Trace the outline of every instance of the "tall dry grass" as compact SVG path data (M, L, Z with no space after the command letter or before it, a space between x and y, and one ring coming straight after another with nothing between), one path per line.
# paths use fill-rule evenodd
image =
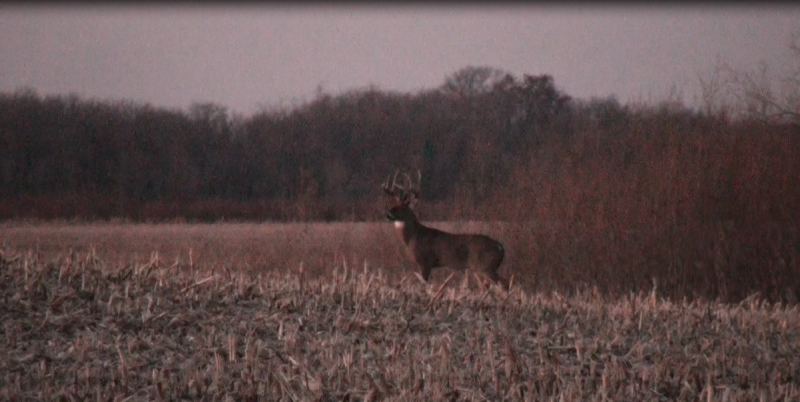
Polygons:
M420 270L407 256L393 226L388 222L335 223L259 223L170 224L94 223L83 224L67 223L0 223L0 245L21 249L34 250L38 257L47 260L70 252L85 253L91 252L111 264L118 266L147 263L154 258L162 263L202 270L227 269L233 268L246 273L295 273L301 270L311 278L328 277L332 263L380 272L393 282ZM509 223L459 222L434 222L429 224L442 229L460 232L483 232L502 240ZM511 249L506 261L508 273L512 265L519 265ZM434 278L440 281L450 272L436 270Z
M735 305L703 302L670 302L653 293L632 295L613 301L591 291L566 297L555 292L528 294L517 289L508 294L495 289L477 293L457 286L427 286L411 278L398 285L367 269L349 269L331 260L327 277L312 280L300 273L247 273L236 266L206 270L190 268L185 260L173 265L157 259L130 265L112 265L92 252L69 252L46 261L34 250L0 250L0 309L3 319L0 341L0 398L7 400L320 400L482 400L797 400L800 396L800 315L795 307L769 306L751 298Z
M613 141L607 147L608 155L601 152L568 168L558 168L573 149L556 149L560 154L531 161L528 180L520 180L514 195L500 194L492 212L508 214L505 221L428 222L430 226L461 233L485 233L501 241L507 250L501 273L529 292L558 290L566 295L579 289L595 289L607 297L619 297L656 288L660 294L673 300L701 298L735 303L753 295L772 301L796 302L800 291L800 234L792 205L797 191L789 186L800 168L775 178L767 174L776 168L760 165L754 157L749 169L758 177L732 185L721 185L732 166L712 168L679 160L703 160L698 155L724 154L724 146L742 151L752 144L742 140L706 147L700 138L683 144L673 139L657 148L660 154L616 155ZM220 268L232 267L249 272L303 272L314 277L326 276L332 261L383 272L393 282L418 269L403 252L402 246L389 222L331 223L257 223L177 224L63 223L26 224L6 222L0 226L0 242L11 247L34 249L46 258L71 250L84 253L92 249L108 261L118 265L146 262L155 256L165 262ZM438 204L421 202L421 219L442 214L439 210L454 204L446 201ZM759 182L769 179L787 186L771 196ZM775 161L787 162L780 154L795 145L789 143L775 149ZM434 270L433 279L439 282L450 273L446 270ZM718 198L719 188L728 189L727 199ZM494 216L486 211L476 211L475 216ZM619 168L612 177L609 173L616 162ZM784 142L792 138L775 134Z

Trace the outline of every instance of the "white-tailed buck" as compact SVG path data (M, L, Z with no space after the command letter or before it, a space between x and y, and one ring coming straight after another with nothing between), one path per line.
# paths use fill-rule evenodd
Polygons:
M446 266L456 270L465 270L469 268L502 285L504 289L508 290L508 281L497 273L504 256L504 249L501 243L487 236L479 234L457 234L449 233L422 225L413 210L419 196L421 177L421 173L418 169L417 174L417 185L413 185L409 174L403 173L406 185L402 186L397 184L398 171L396 171L390 185L389 176L383 186L384 191L396 199L396 205L387 212L387 218L394 223L408 253L421 268L423 280L427 281L433 268Z

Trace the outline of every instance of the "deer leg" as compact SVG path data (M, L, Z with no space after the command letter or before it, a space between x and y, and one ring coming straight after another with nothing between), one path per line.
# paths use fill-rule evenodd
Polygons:
M498 270L501 263L504 257L504 253L502 251L502 246L499 246L501 250L501 253L495 255L489 269L486 270L489 276L493 281L502 285L507 292L509 288L509 284L508 280L499 275Z
M509 281L506 279L498 275L497 283L498 281L506 292L509 290Z
M472 271L474 277L477 283L478 288L482 291L487 291L490 286L490 276L488 273L479 271Z
M422 276L425 281L428 282L432 269L430 266L422 266Z
M506 292L509 288L509 283L506 279L501 276L496 272L492 271L493 272L489 272L489 278L496 283L500 284Z

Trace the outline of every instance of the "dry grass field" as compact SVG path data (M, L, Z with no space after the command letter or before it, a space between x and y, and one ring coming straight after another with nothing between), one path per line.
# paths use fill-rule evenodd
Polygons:
M736 304L667 300L651 289L612 299L588 287L570 294L528 291L523 284L506 293L496 287L481 291L470 277L446 270L435 271L432 284L421 284L406 260L389 224L216 224L212 225L6 224L0 227L0 316L0 400L448 400L613 400L618 401L669 400L786 401L800 399L800 308L766 304L753 297ZM517 276L524 256L512 250L508 269ZM487 223L481 229L500 237L511 231ZM449 229L475 230L480 224L461 224Z
M46 261L72 251L80 253L93 252L112 266L149 262L151 258L157 258L162 264L188 266L199 269L234 268L245 273L284 272L296 272L302 268L308 277L326 276L335 265L367 266L369 270L379 270L393 281L418 270L407 258L392 225L387 222L367 222L363 223L225 223L203 224L131 224L97 223L78 224L62 223L31 224L21 223L0 223L0 245L20 250L32 249ZM492 235L507 244L508 223L448 222L432 224L439 228L460 232L478 231ZM514 250L510 250L504 263L506 271L515 264ZM433 277L442 280L449 274L437 269Z

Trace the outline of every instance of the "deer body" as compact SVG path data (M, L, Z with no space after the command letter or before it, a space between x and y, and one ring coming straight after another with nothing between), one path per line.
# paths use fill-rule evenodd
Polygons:
M508 282L498 274L498 269L504 257L504 249L501 243L487 236L479 234L455 234L428 227L420 223L412 208L417 197L406 196L398 198L399 203L387 212L387 218L394 223L399 236L403 242L407 253L422 268L422 278L427 281L433 268L446 267L461 271L471 269L502 285L507 290ZM394 183L391 190L384 184L384 189L391 194L395 195L394 187L398 187ZM410 189L410 184L405 188L400 189Z

